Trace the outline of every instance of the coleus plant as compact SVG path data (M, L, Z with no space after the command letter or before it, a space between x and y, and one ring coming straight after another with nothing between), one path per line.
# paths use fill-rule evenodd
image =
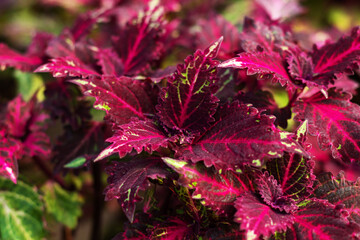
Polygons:
M35 96L27 103L20 96L9 102L3 110L0 135L0 175L16 183L18 174L17 164L25 156L37 159L50 156L50 138L46 134L46 119L60 120L65 133L54 144L51 155L57 171L107 161L108 184L104 191L106 201L117 199L128 221L115 239L360 239L360 215L359 182L348 181L342 171L337 176L322 171L313 150L315 144L325 152L327 159L342 164L360 164L360 106L352 101L352 94L356 94L357 83L348 76L357 72L360 56L360 29L356 27L338 40L307 49L296 38L286 20L303 10L296 1L255 1L255 19L246 17L240 30L215 12L207 12L209 6L201 5L186 9L192 3L180 1L135 1L131 3L112 1L102 8L88 12L80 18L72 29L65 30L57 37L44 34L37 35L25 55L18 53L1 44L0 61L2 68L11 67L38 72L50 72L54 78L46 84L45 101L38 103ZM57 184L52 191L48 182L43 189L51 189L44 196L47 207L57 220L73 227L78 211L68 220L64 220L49 196L71 195ZM104 122L92 120L88 99L83 96L93 97L94 108L105 112ZM0 230L1 238L17 237L8 228L10 220L3 218ZM184 59L169 60L169 56L176 55L173 49L181 49L192 53ZM9 187L8 181L0 186L1 191L21 194L17 187ZM286 104L280 108L275 100L280 93L286 96ZM169 17L176 12L188 13L189 19ZM78 205L80 201L74 196L68 196L68 202ZM198 19L190 17L192 12L211 17ZM39 205L39 200L35 196L32 201ZM79 86L79 92L72 84ZM105 135L107 144L103 146Z

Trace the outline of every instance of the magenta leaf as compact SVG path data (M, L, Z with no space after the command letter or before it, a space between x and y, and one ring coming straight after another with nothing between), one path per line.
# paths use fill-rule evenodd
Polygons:
M309 130L309 134L318 137L318 141L321 149L325 150L331 148L334 157L340 159L344 162L348 163L360 160L360 107L356 104L350 102L351 94L330 88L327 99L321 92L319 92L310 97L298 101L294 109L297 114L295 118L298 121L308 121Z
M293 154L285 153L282 158L277 158L269 160L266 164L266 168L269 172L275 179L280 186L282 190L282 196L286 198L290 198L296 201L300 201L307 197L311 194L311 188L315 177L312 173L313 169L314 162L313 162L298 154Z
M268 53L264 52L262 53L241 53L236 57L226 61L218 65L218 67L225 68L231 67L229 68L247 69L247 74L252 75L257 74L258 80L272 80L275 82L279 81L283 87L286 84L291 84L291 79L287 71L284 59L277 53Z
M150 63L157 59L161 56L161 52L163 48L162 38L163 32L162 28L163 22L163 11L159 6L152 9L149 9L130 20L126 25L113 39L113 45L122 61L123 67L124 75L133 75L146 70L150 67Z
M135 202L137 202L139 197L137 195L138 191L145 188L147 185L147 178L157 179L159 177L165 178L169 173L160 158L153 157L149 158L140 158L135 158L128 162L114 162L105 169L108 174L108 185L104 191L106 201L117 199L121 205L124 212L131 223L134 218L135 206Z
M6 125L8 134L12 135L11 136L19 138L24 136L27 130L27 124L31 117L32 106L28 103L23 100L21 96L17 96L17 97L8 103L5 118L4 124Z
M284 196L282 186L278 184L277 180L275 179L273 175L268 176L270 175L267 171L262 174L256 179L256 185L258 186L258 190L265 203L270 206L274 209L278 209L280 211L284 211L288 213L295 211L297 207L294 200L293 199L286 196Z
M222 37L203 52L199 50L195 52L194 56L190 56L185 59L185 64L178 65L175 74L169 79L167 88L162 89L160 96L159 103L157 106L158 114L161 120L167 127L179 130L185 130L194 132L202 130L211 125L208 123L213 121L213 115L217 106L217 98L211 94L211 87L216 79L216 72L215 68L216 62L211 59L216 56L222 41Z
M86 77L90 75L99 75L98 73L83 63L82 64L81 60L75 57L68 56L66 57L62 57L54 59L52 59L50 63L45 64L36 69L35 72L50 72L52 73L54 77L64 77L68 76L73 77Z
M238 198L235 202L235 206L237 210L235 214L235 221L240 223L240 229L246 231L246 237L249 239L259 239L261 235L265 237L269 236L277 231L283 231L294 222L295 218L290 214L279 212L274 210L269 206L263 203L255 196L252 193L248 192Z
M353 182L346 180L345 177L344 172L340 172L335 178L331 173L327 172L319 175L314 183L314 196L320 199L326 199L331 203L335 205L342 205L345 207L341 210L346 210L349 215L348 219L356 222L360 225L360 185L359 181Z
M293 79L302 81L302 82L307 84L308 86L314 83L310 81L308 81L312 79L314 72L314 66L311 57L309 56L304 52L289 52L289 54L287 58L288 68L290 74Z
M294 225L288 228L285 234L285 239L337 239L356 239L356 235L359 233L360 227L354 223L350 223L344 218L339 210L333 205L323 200L317 200L313 199L311 200L306 200L301 208L293 215L294 219Z
M184 159L188 159L194 162L203 161L207 167L213 165L217 168L231 169L235 170L239 166L246 164L251 164L257 166L261 165L265 157L273 158L280 157L284 151L295 152L307 156L307 154L298 143L290 139L291 134L278 130L273 123L276 118L262 114L256 109L248 105L235 103L229 106L223 106L219 111L216 122L204 133L195 140L192 144L182 147L177 150L176 157Z
M178 181L180 184L191 189L195 189L191 196L195 199L203 199L205 205L210 206L215 209L220 209L222 205L232 205L238 195L246 191L253 190L252 185L252 181L249 176L253 172L238 174L232 171L218 171L213 168L209 168L189 163L185 161L164 157L163 161L174 170L181 175Z
M23 71L30 71L38 66L43 63L43 59L45 55L45 50L52 37L50 34L42 33L37 33L32 40L32 42L27 50L26 54L21 54L11 49L4 44L0 44L0 63L1 69L8 67L14 67Z
M353 29L350 36L344 36L335 43L331 44L327 44L319 49L315 47L313 52L312 57L314 64L314 72L315 74L312 81L318 84L327 85L334 82L335 75L333 75L337 73L348 72L357 69L360 58L360 30L358 27Z
M143 150L150 153L157 150L161 147L166 147L170 141L175 141L176 137L168 138L159 128L153 121L149 120L141 121L143 120L134 119L128 124L119 125L112 136L105 141L113 143L102 151L95 160L96 161L100 160L115 153L118 153L120 158L124 157L128 153L130 153L134 149L139 153L143 151Z
M72 82L82 87L85 95L92 96L96 99L94 106L97 109L106 111L108 118L118 124L128 123L132 117L136 117L140 119L144 119L146 114L150 114L154 112L154 108L152 94L156 94L156 89L153 89L148 82L144 82L132 79L133 78L123 77L117 78L113 76L103 76L100 78L94 77L87 79L72 80Z
M18 165L17 161L22 157L22 150L21 143L16 140L9 137L5 137L3 133L5 132L1 132L0 135L0 176L10 179L11 181L15 183L17 182L18 172Z

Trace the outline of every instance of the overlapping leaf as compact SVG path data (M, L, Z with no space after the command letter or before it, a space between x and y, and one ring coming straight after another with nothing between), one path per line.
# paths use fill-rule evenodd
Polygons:
M330 204L326 201L312 199L314 200L305 200L307 201L302 208L297 211L293 216L294 220L293 226L289 227L286 232L280 239L296 239L294 240L303 239L342 239L346 240L355 239L358 234L360 229L359 225L353 223L349 223L342 215L340 211L335 206Z
M159 117L164 124L170 128L195 132L200 131L209 126L209 122L213 120L212 116L214 113L217 106L216 102L217 98L211 94L211 85L216 81L216 75L215 66L216 62L211 59L216 56L222 41L222 37L203 52L197 50L194 56L190 56L185 59L185 64L178 65L177 70L173 76L168 80L168 86L162 90L157 108Z
M290 198L297 201L301 200L309 196L311 192L311 188L315 177L312 175L312 171L314 163L302 156L298 154L291 154L285 153L282 158L277 158L269 160L266 164L266 168L272 176L276 179L278 183L281 187L283 194L284 198Z
M331 204L337 205L341 204L344 205L344 209L350 214L348 218L360 224L360 186L358 181L353 182L346 180L343 172L340 172L335 178L331 173L327 172L317 176L317 179L314 183L314 196L320 199L324 199L328 200Z
M33 106L30 104L24 101L21 96L19 96L14 99L8 103L5 118L3 121L7 128L7 131L11 136L20 138L24 136L27 130L28 121L30 120L32 114L31 113Z
M235 169L240 165L246 164L261 165L263 158L266 157L274 158L279 157L286 151L299 153L307 156L307 154L298 143L290 139L290 135L277 129L273 123L275 118L262 114L256 109L248 105L235 103L233 105L222 107L219 111L216 122L204 133L191 144L177 150L176 156L183 159L188 159L194 162L203 161L207 167L213 165L217 168Z
M148 69L150 66L149 64L160 57L163 46L161 39L163 32L162 24L163 10L160 6L150 9L143 12L127 23L113 39L113 45L123 63L123 71L124 75L133 75Z
M152 89L149 83L139 81L126 77L117 78L113 76L103 76L102 79L93 77L93 78L78 80L73 80L72 82L78 85L82 86L85 95L92 96L96 99L94 107L100 110L105 110L108 118L109 118L117 124L128 123L132 117L136 117L140 119L144 119L145 115L153 113L154 110L152 94L156 94L156 89Z
M188 163L188 162L165 157L163 159L165 163L181 175L180 179L177 181L184 186L195 190L191 196L195 199L203 199L206 205L216 208L221 208L221 205L233 204L237 196L246 191L252 190L252 182L250 178L251 173L246 173L238 174L232 171L218 171L213 168L207 168Z
M164 166L164 164L160 158L139 158L141 157L130 160L130 162L113 162L112 165L108 166L106 170L109 176L108 181L109 184L104 191L105 196L105 200L118 199L119 203L121 204L122 208L128 219L132 222L134 218L135 207L135 203L138 199L137 198L137 194L139 190L144 188L147 182L147 178L166 177L169 173Z
M240 229L246 231L246 235L247 239L259 239L262 234L265 237L269 236L277 231L283 231L294 222L295 218L290 214L282 213L274 210L269 206L263 203L255 196L252 193L248 192L238 198L235 202L235 206L237 210L235 214L235 221L240 223Z
M284 211L288 213L295 211L297 207L294 200L290 197L284 196L282 186L278 184L277 180L276 179L275 180L273 175L269 175L269 172L265 172L259 176L255 181L258 188L258 190L265 203L270 206L274 209L276 209L280 211Z
M347 163L360 160L360 107L356 104L350 102L351 94L333 89L329 90L327 99L321 92L319 92L310 97L305 98L298 102L293 111L298 115L294 118L299 121L308 121L309 133L314 136L318 136L318 141L322 149L326 149L331 148L334 157L338 158Z
M128 153L129 153L134 149L139 153L144 150L150 153L157 150L161 147L167 147L168 143L172 141L176 140L176 137L168 138L165 133L161 131L159 127L151 120L146 120L144 121L135 119L128 124L119 125L112 137L109 138L105 141L113 143L102 151L99 155L94 161L100 160L115 153L118 153L120 158L124 157Z
M123 65L121 60L118 56L113 49L97 49L96 52L95 56L98 60L98 65L101 66L102 72L103 74L108 75L120 76L123 72Z
M226 61L218 65L218 67L225 68L231 67L232 68L247 69L247 74L252 75L257 74L257 78L260 80L273 80L274 82L279 81L283 86L286 84L291 84L291 80L286 68L284 60L278 53L241 53L236 57Z
M335 43L331 44L327 44L319 49L315 48L312 54L312 57L314 65L314 70L315 74L313 79L314 83L326 85L333 82L334 74L356 69L357 69L360 58L360 28L356 26L352 31L350 36L344 36Z
M0 132L0 176L10 179L11 181L15 183L17 182L18 172L18 166L17 162L20 157L21 159L22 153L22 148L21 143L9 137L5 137L5 136L4 132Z

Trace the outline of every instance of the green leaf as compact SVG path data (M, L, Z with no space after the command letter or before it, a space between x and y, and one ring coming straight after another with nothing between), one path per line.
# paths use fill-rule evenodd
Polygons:
M74 228L77 224L77 220L79 216L80 216L82 212L81 207L83 201L81 197L75 192L69 192L63 189L56 183L50 183L50 182L45 185L41 188L44 192L44 199L46 206L46 210L58 221L71 228Z
M23 72L19 70L15 70L14 72L14 76L16 79L17 84L18 88L18 93L22 95L24 100L27 101L37 92L35 91L39 91L37 94L37 99L41 102L44 98L44 89L45 91L43 80L40 76L39 74L38 74Z
M83 166L86 161L86 158L81 156L82 157L78 157L74 159L70 162L63 166L66 168L77 168Z
M44 235L42 220L42 204L37 193L28 185L20 181L16 184L5 178L0 178L0 239L32 240L32 239L36 240L41 239Z

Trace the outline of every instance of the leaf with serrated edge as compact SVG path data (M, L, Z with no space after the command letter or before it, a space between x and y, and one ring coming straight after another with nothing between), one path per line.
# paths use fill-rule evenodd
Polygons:
M160 158L153 157L149 158L143 158L139 157L131 160L130 162L112 162L112 164L105 169L108 174L108 185L104 191L106 201L108 201L117 198L125 214L131 223L134 220L135 204L138 191L146 186L147 178L155 179L158 177L166 177L169 173L164 166L165 165Z
M102 159L113 154L118 153L120 158L124 157L128 153L130 153L134 149L139 153L144 150L147 152L151 153L155 151L161 147L167 147L168 143L172 141L176 140L176 136L168 138L151 120L146 120L144 121L136 119L133 119L131 123L127 124L119 125L112 137L109 138L105 141L113 143L102 151L94 161L97 161Z
M9 137L5 138L1 132L0 133L0 176L2 176L11 180L12 182L17 183L18 171L18 164L17 162L20 157L21 159L22 153L22 148L21 143L16 140Z
M360 181L353 182L346 180L345 177L344 172L341 171L335 178L330 172L320 174L314 183L314 189L313 193L316 198L329 200L328 201L333 204L336 205L342 204L344 206L344 210L348 211L349 215L348 218L360 224Z
M64 224L70 228L76 227L78 218L82 213L81 206L83 202L78 193L74 192L69 192L61 188L61 186L56 183L52 183L48 182L47 184L42 187L42 189L44 192L44 199L46 206L47 212L51 214L58 221Z
M298 101L293 111L296 113L295 120L300 121L308 121L309 134L318 137L318 141L321 149L325 150L331 148L334 157L340 159L344 162L349 163L355 161L359 161L360 157L360 106L350 102L351 94L330 88L327 99L321 92L319 92L310 97Z
M45 233L42 220L43 205L39 198L39 196L32 188L32 187L20 181L16 185L9 180L0 177L0 238L3 239L30 240L28 239L42 239Z
M290 214L282 213L274 210L269 206L259 201L259 199L249 192L247 192L239 197L235 202L235 206L237 210L235 214L235 221L240 223L240 229L246 231L246 235L247 239L259 239L262 234L265 238L269 236L277 231L283 231L294 222L294 217Z
M222 37L203 52L199 50L195 52L194 56L190 56L185 59L185 64L181 64L177 66L177 70L169 80L166 88L162 89L158 105L157 106L158 114L161 120L166 126L180 130L185 130L193 132L202 130L209 126L209 122L213 120L212 116L215 112L217 105L217 98L211 94L211 85L215 82L216 78L215 61L210 60L216 56L222 41Z
M154 113L154 107L152 103L152 98L148 95L153 93L149 83L139 81L126 77L117 78L113 76L103 76L102 79L98 78L80 79L70 81L82 87L85 95L92 96L96 98L94 105L95 108L101 110L105 110L108 118L109 118L117 124L128 123L132 117L136 117L140 119L144 119L146 114Z
M202 167L185 161L164 157L163 161L174 170L181 175L180 179L178 180L180 184L191 189L196 189L191 196L195 199L203 199L206 205L218 208L222 205L232 205L237 196L246 191L250 190L252 186L247 183L252 182L246 174L238 174L232 171L218 171L213 168Z
M352 31L350 36L344 36L335 43L329 44L324 45L322 48L318 49L315 47L313 52L312 57L314 64L314 76L312 81L318 84L328 85L328 84L333 82L336 75L334 74L357 69L360 58L360 28L356 26Z
M194 162L203 161L207 167L213 165L217 168L230 169L235 169L244 164L251 164L257 166L261 165L264 157L275 158L280 157L284 151L295 152L307 156L308 155L297 142L290 139L292 134L278 130L273 123L276 118L262 114L250 105L240 104L235 102L231 105L222 107L216 116L217 120L211 127L191 144L181 147L176 150L176 158L188 159Z

